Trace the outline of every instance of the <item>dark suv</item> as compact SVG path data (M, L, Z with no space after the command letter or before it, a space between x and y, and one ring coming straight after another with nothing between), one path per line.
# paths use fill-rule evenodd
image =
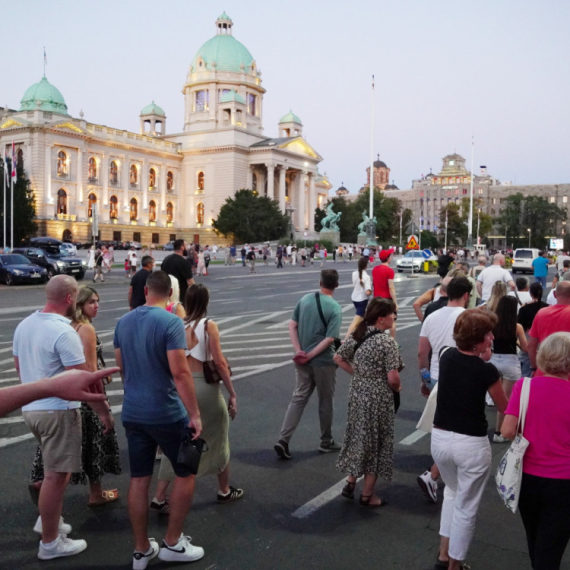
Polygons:
M87 269L87 262L78 257L70 257L68 253L65 249L60 249L61 241L53 238L32 238L27 246L13 249L13 253L24 255L29 261L46 269L48 278L58 274L67 274L73 276L78 280L83 279Z

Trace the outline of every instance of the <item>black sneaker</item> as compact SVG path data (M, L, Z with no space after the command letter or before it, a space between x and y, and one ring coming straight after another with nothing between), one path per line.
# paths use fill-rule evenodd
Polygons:
M242 489L236 488L229 486L229 491L227 495L223 495L218 490L217 498L217 502L221 504L230 502L239 499L244 495L244 491Z
M274 446L274 448L278 456L283 459L291 459L292 457L291 453L289 451L288 443L282 440L279 440Z
M327 445L321 444L319 448L319 452L322 453L339 452L342 448L342 446L333 440Z

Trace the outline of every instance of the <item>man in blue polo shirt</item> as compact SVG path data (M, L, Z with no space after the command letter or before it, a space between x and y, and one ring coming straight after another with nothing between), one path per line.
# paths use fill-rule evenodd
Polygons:
M532 264L534 272L535 281L540 283L545 290L547 281L548 269L548 260L546 251L542 251L539 256L533 260Z
M185 518L190 508L196 477L183 465L176 462L184 430L188 426L194 428L196 438L200 435L202 428L193 380L185 355L186 335L182 320L165 309L172 291L169 275L163 271L157 271L148 276L145 288L146 304L124 315L119 321L115 330L114 343L116 362L120 369L124 384L124 398L122 418L127 437L131 477L129 493L129 513L135 539L135 549L133 557L133 568L142 570L158 554L161 560L183 562L198 560L204 556L204 549L191 544L189 538L182 533ZM167 531L160 550L157 541L148 538L148 495L158 445L171 462L176 476L170 499L170 513Z

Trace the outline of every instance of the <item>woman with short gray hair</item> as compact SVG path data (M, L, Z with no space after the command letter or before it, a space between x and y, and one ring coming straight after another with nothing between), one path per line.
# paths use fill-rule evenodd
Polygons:
M524 457L522 483L520 492L519 507L526 533L530 559L534 570L555 570L560 568L561 561L570 537L570 466L570 393L570 332L559 332L551 335L544 340L539 349L537 361L544 375L532 378L524 431L524 437L530 442ZM514 387L507 409L501 432L504 437L512 439L516 436L520 404L520 397L523 382L521 378Z

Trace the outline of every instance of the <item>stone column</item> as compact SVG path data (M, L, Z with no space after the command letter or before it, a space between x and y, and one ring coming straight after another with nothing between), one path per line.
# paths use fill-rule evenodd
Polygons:
M246 188L251 189L252 189L253 181L253 170L254 168L251 164L248 168L247 173L246 184Z
M130 160L125 156L122 160L121 167L119 174L120 178L118 179L122 182L123 188L123 205L122 209L119 205L119 214L120 220L124 223L128 223L129 218L128 213L130 207L129 200L130 174Z
M54 202L52 194L52 161L51 156L52 146L47 143L45 150L45 201L49 204L53 204Z
M161 190L161 211L164 213L166 209L166 194L167 172L168 170L166 166L161 166L158 174L159 178L159 186Z
M105 207L108 206L109 200L108 192L109 188L109 164L108 155L104 155L102 163L102 170L101 175L103 178L103 204Z
M143 159L142 164L141 175L140 186L143 192L143 198L142 211L148 211L148 183L149 169L147 161Z
M267 195L272 201L275 197L274 184L274 174L275 166L272 163L266 164L267 172Z
M305 181L306 171L301 171L297 173L298 191L298 221L299 231L303 232L306 226L305 221L305 206L306 200L305 185Z
M282 213L285 213L286 202L285 198L286 188L286 167L282 165L279 172L279 207Z
M77 167L76 174L77 178L76 185L76 206L83 202L83 156L82 149L78 147L77 156Z
M314 224L315 212L317 205L317 197L315 189L315 179L316 173L310 173L309 186L309 220L308 227L310 232L314 232L315 230Z

